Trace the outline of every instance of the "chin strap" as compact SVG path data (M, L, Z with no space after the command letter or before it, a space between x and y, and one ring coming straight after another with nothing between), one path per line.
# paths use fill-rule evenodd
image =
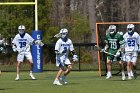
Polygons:
M19 35L21 36L19 37L23 38L25 34L25 33Z
M69 39L66 37L62 38L61 39L65 42Z

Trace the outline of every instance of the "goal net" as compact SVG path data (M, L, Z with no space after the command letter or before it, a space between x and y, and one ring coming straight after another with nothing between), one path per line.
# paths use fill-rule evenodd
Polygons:
M108 32L108 27L111 25L116 25L118 33L119 32L123 32L123 35L127 30L127 25L130 24L134 24L135 26L135 31L139 33L140 33L140 22L99 22L101 23L96 23L96 40L97 46L98 44L100 48L104 48L105 44L104 40L107 32ZM98 58L99 74L100 76L105 75L106 75L107 70L106 61L106 56L108 56L104 53L98 52ZM117 63L119 62L113 62L112 65L112 74L116 75L121 74L120 71L121 73L121 69L119 64ZM138 56L137 65L138 74L140 74L139 69L140 71L140 61L139 63L140 59L139 61L140 57L140 53ZM126 67L125 70L126 72Z

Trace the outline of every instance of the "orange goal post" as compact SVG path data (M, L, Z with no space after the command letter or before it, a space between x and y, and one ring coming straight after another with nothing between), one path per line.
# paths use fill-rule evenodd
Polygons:
M135 31L139 33L140 31L140 22L97 22L96 25L96 43L98 47L99 45L102 49L104 46L104 38L107 30L110 24L111 25L116 25L117 29L117 31L120 31L124 33L127 31L127 25L130 24L134 24L135 26ZM106 61L105 63L106 59L106 58L105 54L101 54L98 50L97 56L98 56L97 60L98 58L98 70L100 78L102 75L106 75L106 65L105 67ZM117 69L119 72L119 67L115 66L116 64L111 68L115 68L117 74ZM115 71L114 72L115 74Z

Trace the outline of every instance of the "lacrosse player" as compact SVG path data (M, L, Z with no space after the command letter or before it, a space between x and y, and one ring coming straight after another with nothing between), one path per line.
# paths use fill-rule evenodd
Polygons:
M19 77L20 71L20 66L24 59L24 57L26 57L30 64L30 73L29 75L33 81L34 80L36 79L33 74L32 71L33 66L33 62L31 53L30 49L30 45L34 43L40 45L41 45L42 42L38 40L34 40L28 33L25 33L25 27L24 25L20 25L18 28L18 32L19 32L14 38L12 42L12 47L14 52L18 51L16 52L18 52L17 59L17 67L16 65L17 71L17 75L15 79L15 80L19 80L21 78Z
M109 54L107 54L107 72L106 79L108 79L112 77L111 70L111 65L114 59L118 59L116 60L120 62L118 63L122 65L121 68L122 66L122 80L125 80L125 76L123 68L123 64L120 57L121 55L121 48L124 44L124 42L123 35L119 32L116 31L116 26L114 25L110 25L108 29L109 32L106 34L105 42L106 44L104 49L102 50L104 51L108 51ZM114 55L109 55L112 54Z
M127 27L127 31L124 35L123 38L124 36L125 44L125 56L124 56L127 63L127 69L128 75L128 79L132 79L133 75L135 79L136 78L137 78L136 68L136 64L138 53L139 51L140 53L140 46L139 48L140 44L140 37L138 33L136 32L134 32L134 25L132 24L128 24ZM133 69L133 73L132 71Z
M54 81L53 84L56 85L62 85L60 82L61 79L65 85L66 84L69 82L66 81L66 77L70 72L72 68L72 64L69 59L68 57L69 51L71 52L73 56L73 61L75 61L73 62L78 61L78 56L75 54L73 44L71 40L67 37L68 31L66 28L64 28L60 30L59 34L55 35L55 37L60 37L58 40L55 45L56 61L56 66L59 67L59 71L58 71ZM67 67L65 71L64 69L64 65L65 66ZM65 75L61 76L63 72L65 73L63 74Z
M2 54L6 54L6 43L4 37L3 39L0 33L0 53ZM1 73L2 73L0 68L0 75L1 77Z

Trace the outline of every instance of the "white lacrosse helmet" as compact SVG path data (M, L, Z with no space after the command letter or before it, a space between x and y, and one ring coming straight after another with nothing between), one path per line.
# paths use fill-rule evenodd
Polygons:
M114 25L110 25L108 31L109 29L110 34L114 34L116 31L116 26Z
M129 35L133 35L134 31L133 32L134 28L134 25L132 24L128 24L127 27L128 33Z
M20 25L18 28L19 34L21 34L21 35L25 33L25 26L24 25Z
M132 24L128 24L127 27L128 32L132 32L134 29L134 25Z
M65 38L67 36L68 32L69 31L65 28L62 28L59 33L60 33L61 37L61 38Z

